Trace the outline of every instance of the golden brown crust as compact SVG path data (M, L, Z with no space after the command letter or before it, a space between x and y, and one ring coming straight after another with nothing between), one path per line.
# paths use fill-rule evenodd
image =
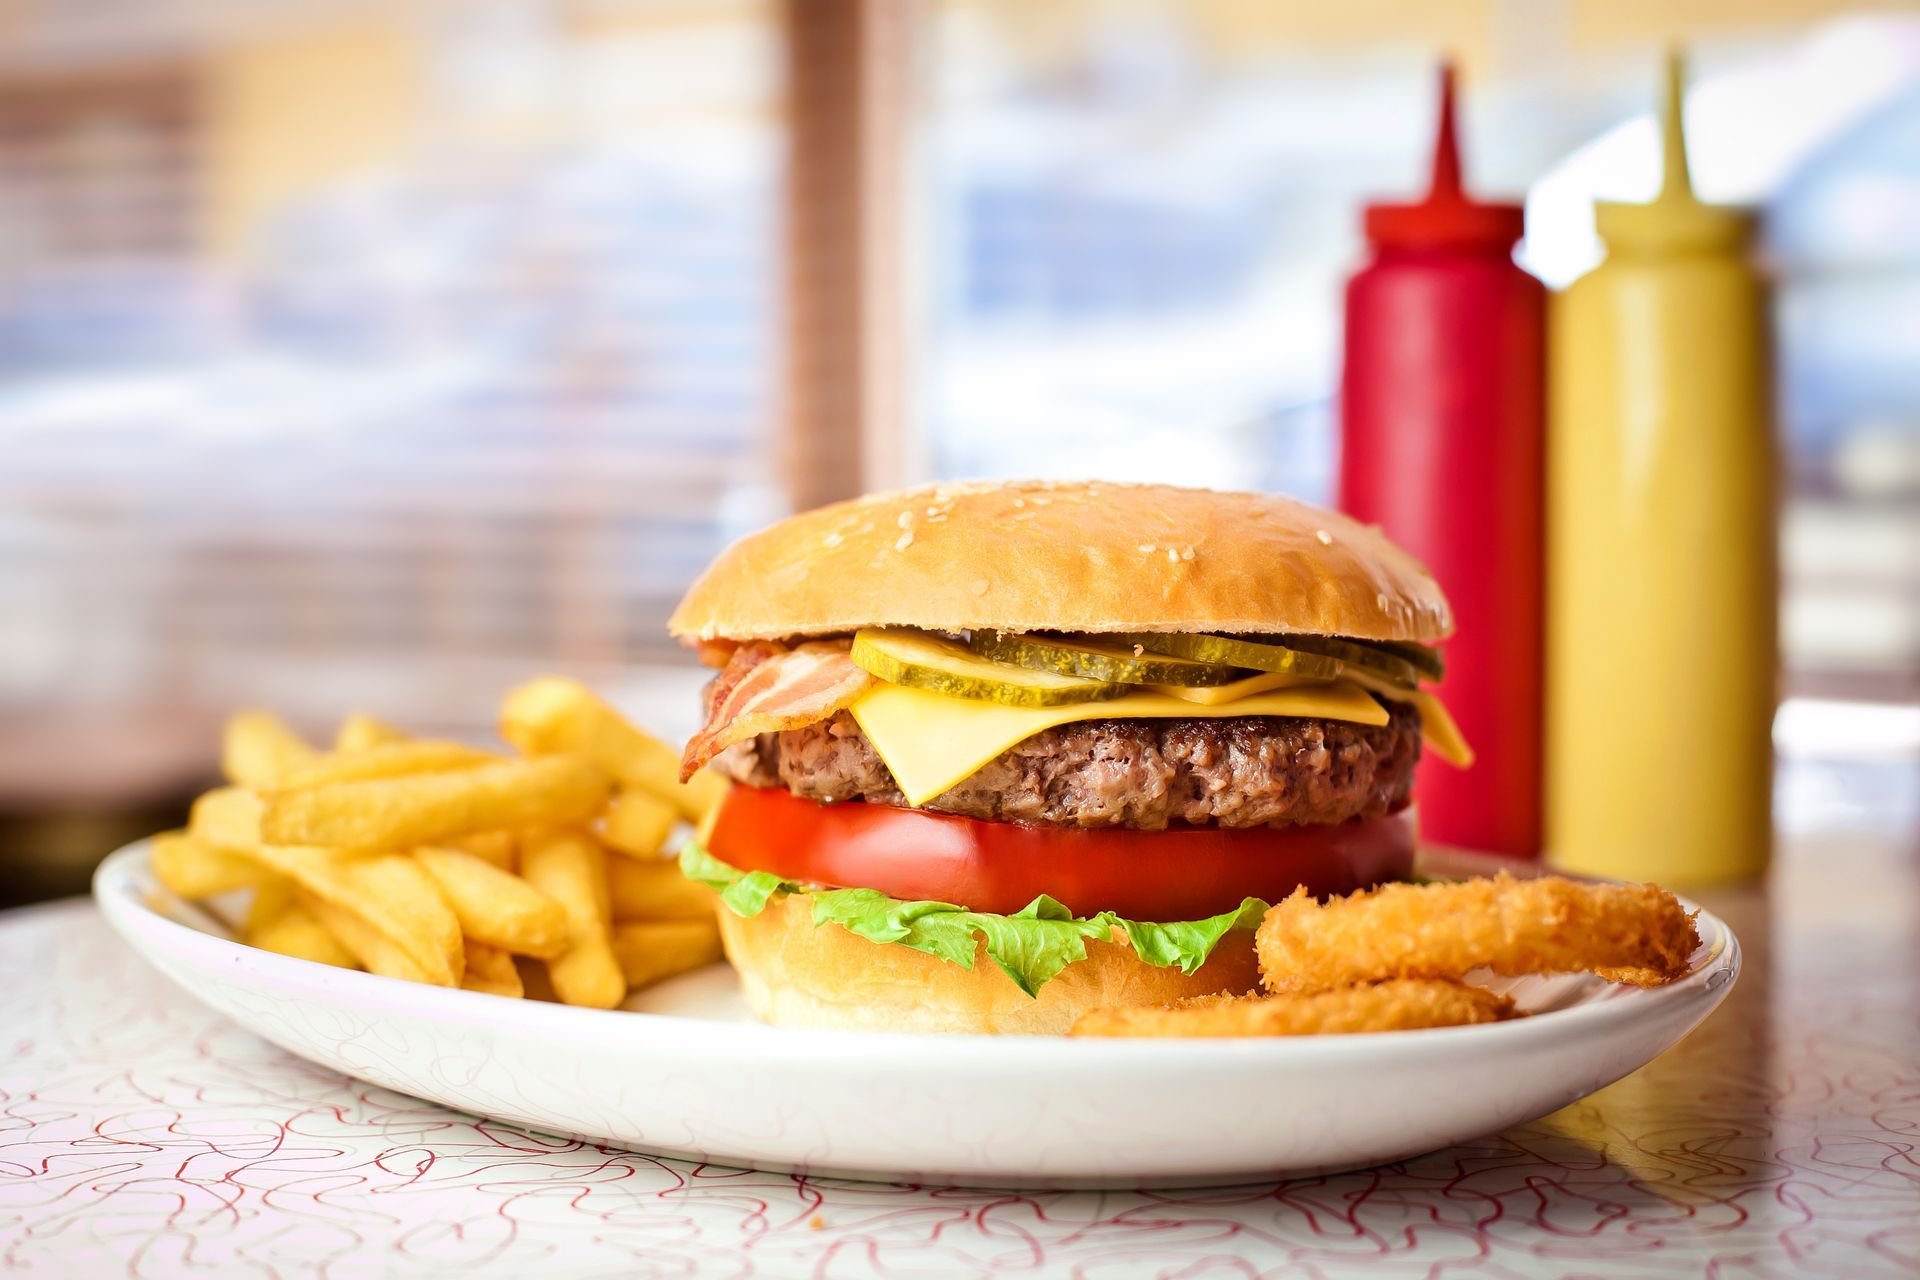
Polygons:
M1587 884L1559 877L1518 880L1504 873L1492 878L1453 883L1393 884L1319 904L1302 891L1271 908L1257 932L1257 947L1265 986L1276 993L1310 992L1391 978L1456 979L1481 966L1506 977L1558 972L1593 972L1611 981L1655 987L1684 974L1699 940L1690 913L1659 886Z
M1374 985L1301 995L1206 996L1159 1007L1096 1010L1080 1018L1071 1029L1074 1036L1121 1037L1192 1037L1211 1038L1347 1034L1444 1027L1499 1021L1515 1016L1512 998L1454 981L1391 980Z
M1331 634L1370 639L1430 642L1451 633L1451 610L1431 575L1376 528L1287 498L1148 485L1014 482L936 485L840 503L789 518L733 544L692 587L669 621L671 633L689 642L834 635L867 626L899 625L950 631L984 628L1102 632L1137 630Z
M903 1031L1064 1035L1080 1016L1095 1008L1164 1004L1198 994L1253 991L1259 980L1250 935L1230 934L1193 976L1143 963L1123 940L1087 943L1088 959L1071 965L1041 988L1037 998L1026 996L980 949L972 971L903 945L870 942L835 924L813 925L810 895L777 895L760 914L745 919L724 908L718 913L723 942L755 1017L776 1026Z

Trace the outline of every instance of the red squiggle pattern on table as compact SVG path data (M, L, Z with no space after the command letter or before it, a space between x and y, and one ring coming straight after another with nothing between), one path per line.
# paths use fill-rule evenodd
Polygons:
M1400 1277L1917 1275L1920 1264L1920 976L1841 950L1789 980L1767 972L1766 920L1734 921L1754 952L1751 972L1718 1015L1680 1047L1631 1077L1534 1125L1378 1170L1257 1187L1163 1192L998 1192L859 1183L701 1166L520 1132L338 1076L271 1047L181 994L116 941L87 904L61 904L0 918L0 1273L65 1277L217 1275L260 1277L659 1275L967 1276L994 1273L1182 1277L1388 1275ZM1821 965L1850 963L1852 982L1834 982Z

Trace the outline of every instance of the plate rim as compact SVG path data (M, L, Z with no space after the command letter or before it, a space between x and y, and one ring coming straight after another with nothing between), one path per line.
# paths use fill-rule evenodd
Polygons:
M1675 895L1696 917L1707 950L1684 977L1662 987L1624 990L1620 996L1501 1022L1426 1029L1284 1037L1197 1038L1109 1038L780 1027L703 1019L662 1012L578 1007L540 1001L504 1001L484 993L414 983L261 950L172 919L143 899L139 875L150 877L151 836L123 845L100 862L91 880L91 897L115 932L150 964L155 962L130 935L155 928L188 949L199 949L208 965L238 962L268 970L259 976L305 997L363 993L362 1003L378 1011L410 1013L413 1001L454 998L439 1011L446 1019L505 1029L536 1030L545 1025L685 1044L674 1028L697 1026L707 1047L724 1053L779 1044L784 1050L856 1055L867 1060L923 1057L936 1045L942 1058L958 1068L1033 1069L1017 1059L1073 1053L1081 1066L1093 1054L1133 1065L1168 1056L1191 1068L1197 1054L1245 1068L1244 1058L1286 1058L1290 1064L1377 1054L1442 1054L1520 1051L1570 1035L1598 1035L1603 1025L1637 1023L1670 1004L1707 1001L1695 1023L1713 1012L1738 982L1742 968L1741 942L1724 920L1692 900Z

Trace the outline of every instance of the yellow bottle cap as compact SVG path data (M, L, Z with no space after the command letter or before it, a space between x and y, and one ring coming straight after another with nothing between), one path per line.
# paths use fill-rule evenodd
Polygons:
M1748 210L1701 202L1692 190L1683 126L1684 68L1680 52L1671 49L1667 55L1665 104L1662 133L1664 177L1659 194L1650 203L1595 202L1596 229L1611 251L1637 252L1733 251L1742 248L1752 233L1755 218Z

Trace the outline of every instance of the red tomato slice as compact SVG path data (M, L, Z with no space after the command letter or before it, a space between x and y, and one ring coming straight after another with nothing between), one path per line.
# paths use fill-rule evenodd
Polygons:
M991 914L1016 912L1044 892L1084 917L1107 909L1134 920L1161 922L1199 919L1228 911L1249 895L1275 903L1303 885L1316 896L1344 893L1410 874L1414 860L1415 824L1412 808L1384 817L1332 825L1243 829L1184 827L1152 832L1121 828L1067 829L989 821L862 802L822 804L778 788L733 787L723 804L707 845L715 857L741 870L765 870L800 883L875 889L902 900L940 900Z

